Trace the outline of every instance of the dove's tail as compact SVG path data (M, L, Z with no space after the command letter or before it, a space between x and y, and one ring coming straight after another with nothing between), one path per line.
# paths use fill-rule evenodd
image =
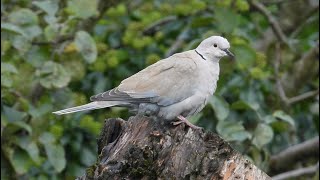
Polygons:
M58 111L52 112L55 114L59 115L72 113L82 111L84 111L98 109L109 107L120 105L127 105L130 103L118 101L96 101L94 102L93 102L83 105L69 108Z

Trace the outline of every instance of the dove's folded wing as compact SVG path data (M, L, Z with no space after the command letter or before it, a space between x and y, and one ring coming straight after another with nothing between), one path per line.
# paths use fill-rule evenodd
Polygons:
M111 90L91 97L91 100L96 101L109 101L113 100L120 101L124 101L132 103L141 103L146 102L157 103L158 105L165 106L179 102L193 95L196 84L194 82L198 72L197 65L193 58L193 52L188 51L188 52L177 54L156 63L139 72L132 76L122 81L120 85L116 88Z

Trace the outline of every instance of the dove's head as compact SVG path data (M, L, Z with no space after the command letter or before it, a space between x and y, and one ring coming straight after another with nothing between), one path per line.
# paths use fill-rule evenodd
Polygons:
M196 51L206 59L219 61L222 57L226 56L230 56L232 58L235 56L229 51L230 45L228 41L228 40L223 37L219 36L212 36L202 41L196 49Z

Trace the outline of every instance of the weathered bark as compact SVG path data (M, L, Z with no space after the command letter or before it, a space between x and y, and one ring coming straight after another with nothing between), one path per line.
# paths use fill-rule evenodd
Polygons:
M182 124L178 126L174 126L169 123L162 120L139 116L135 116L126 121L119 119L109 119L105 121L104 127L98 140L98 162L87 170L86 174L78 179L213 179L233 179L256 180L272 179L264 173L230 147L231 146L216 134L199 130L194 130Z

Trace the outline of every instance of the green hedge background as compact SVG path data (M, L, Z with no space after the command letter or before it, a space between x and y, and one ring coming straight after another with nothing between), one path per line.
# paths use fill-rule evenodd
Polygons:
M251 0L148 0L144 1L138 0L127 1L71 0L66 1L50 0L35 1L27 0L1 0L1 179L71 179L84 174L86 168L95 163L97 154L96 139L106 118L119 117L126 119L130 116L125 108L114 108L77 113L63 116L56 116L51 112L69 107L88 103L91 95L99 93L118 85L122 80L149 65L176 52L180 52L194 48L204 39L212 35L223 35L230 41L232 51L237 56L234 63L226 58L221 61L221 73L217 91L201 113L191 118L191 122L203 127L209 131L217 132L243 154L266 172L270 171L270 157L282 150L318 135L319 115L319 2L298 0L286 1L263 0L259 1ZM300 163L288 165L292 168L315 164L317 159L309 159Z

